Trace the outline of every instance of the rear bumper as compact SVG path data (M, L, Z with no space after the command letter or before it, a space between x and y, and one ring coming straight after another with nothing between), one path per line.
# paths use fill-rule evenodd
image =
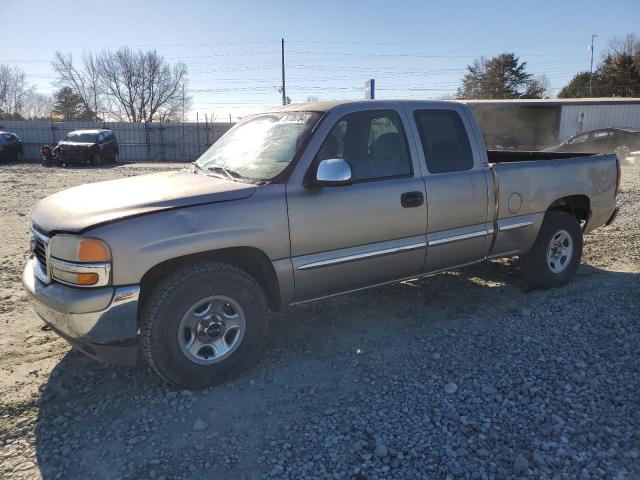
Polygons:
M137 317L140 286L110 287L91 289L75 288L56 283L47 285L36 277L34 271L34 260L30 259L25 268L23 275L23 282L27 290L30 303L38 315L58 334L79 350L93 358L110 363L124 365L134 365L138 358Z

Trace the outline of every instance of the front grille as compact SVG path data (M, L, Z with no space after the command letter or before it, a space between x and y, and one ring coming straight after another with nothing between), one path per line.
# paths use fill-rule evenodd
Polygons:
M44 240L39 237L34 236L34 247L33 252L42 269L45 271L47 270L46 247Z
M39 232L32 227L31 229L32 233L31 246L31 250L36 260L39 267L39 273L36 268L36 274L42 280L47 281L49 280L48 257L47 253L49 237Z
M71 150L73 151L63 151L62 154L63 159L69 162L81 161L85 161L87 158L87 152L85 151L75 151Z

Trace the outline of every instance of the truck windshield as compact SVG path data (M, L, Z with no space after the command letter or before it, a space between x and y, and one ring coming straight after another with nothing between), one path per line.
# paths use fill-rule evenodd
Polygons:
M195 162L199 168L213 170L227 170L241 177L253 180L268 180L273 178L284 170L292 160L296 152L320 117L319 113L309 112L282 112L256 115L241 122L232 128L215 143Z
M67 134L63 141L71 142L86 143L93 143L97 141L98 133L78 132L72 132Z

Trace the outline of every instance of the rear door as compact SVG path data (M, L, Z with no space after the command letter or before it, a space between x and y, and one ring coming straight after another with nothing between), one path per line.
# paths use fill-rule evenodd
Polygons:
M475 139L471 122L464 109L456 105L443 107L439 104L438 108L416 109L413 113L421 150L421 155L426 167L425 178L428 204L427 253L425 271L430 272L467 264L482 260L488 252L493 231L492 220L489 216L489 185L487 175L487 165Z
M379 110L362 110L344 114L333 112L323 122L323 127L314 137L321 139L310 145L306 152L308 156L300 166L308 174L320 160L338 158L346 159L351 164L353 184L318 188L306 188L298 175L293 175L287 186L287 200L290 226L291 249L297 301L302 301L382 283L421 273L425 260L427 212L424 200L425 191L419 164L405 133L407 129L400 110L390 108Z
M100 133L100 137L101 149L104 162L105 161L112 161L114 152L113 149L113 144L111 132L105 131Z

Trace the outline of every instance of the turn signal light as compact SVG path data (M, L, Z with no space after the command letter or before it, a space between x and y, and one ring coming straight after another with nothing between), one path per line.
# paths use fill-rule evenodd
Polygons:
M110 260L109 251L103 242L95 239L88 238L86 239L82 239L79 243L77 258L79 262L93 263L106 262Z
M93 285L97 283L98 279L98 275L95 273L76 273L77 281L76 283L79 285Z

